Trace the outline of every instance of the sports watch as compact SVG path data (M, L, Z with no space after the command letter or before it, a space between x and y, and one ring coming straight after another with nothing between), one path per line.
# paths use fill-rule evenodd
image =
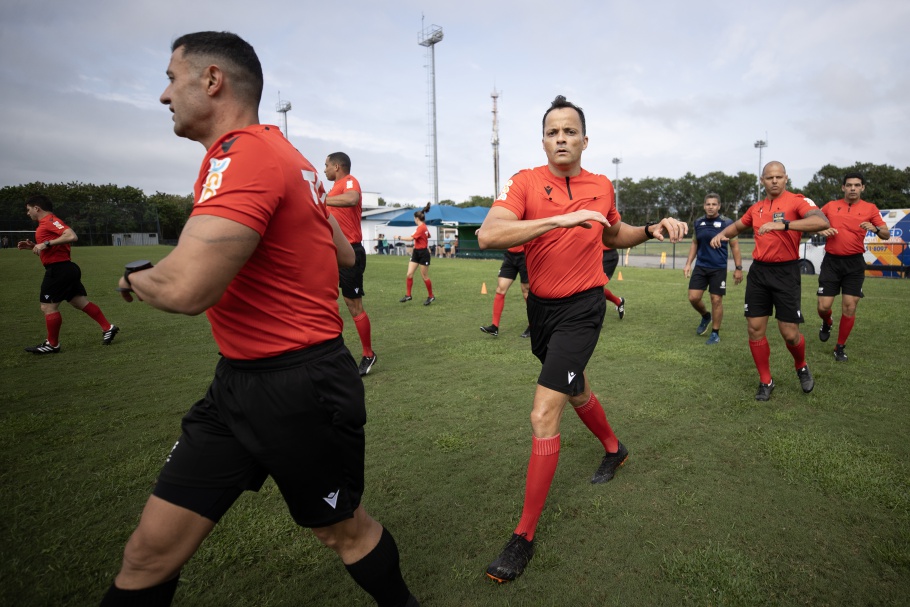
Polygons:
M127 285L131 287L129 276L133 273L149 269L155 266L148 260L136 260L125 265L125 269L123 277L127 284Z

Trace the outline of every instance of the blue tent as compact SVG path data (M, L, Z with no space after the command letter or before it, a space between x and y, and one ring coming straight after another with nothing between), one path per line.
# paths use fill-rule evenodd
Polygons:
M470 207L464 208L447 205L433 205L426 215L426 224L431 225L456 224L461 225L481 225L490 208L485 207ZM416 209L411 208L404 211L389 221L388 225L393 227L404 226L416 226L413 216Z

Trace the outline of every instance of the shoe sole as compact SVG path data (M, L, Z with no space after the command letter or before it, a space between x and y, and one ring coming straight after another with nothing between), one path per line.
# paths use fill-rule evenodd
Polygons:
M488 572L486 572L487 577L488 577L495 582L499 584L503 584L513 581L517 578L509 579L499 578Z

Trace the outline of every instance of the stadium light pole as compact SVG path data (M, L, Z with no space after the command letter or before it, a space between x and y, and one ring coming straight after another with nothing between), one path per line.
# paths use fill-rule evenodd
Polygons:
M287 121L287 112L291 110L292 106L289 101L281 101L280 94L279 90L279 100L275 110L283 115L284 136L289 140L288 126Z
M494 191L493 196L494 200L499 196L500 190L499 157L499 143L498 118L497 101L500 93L495 88L491 96L493 103L493 128L492 139L494 170Z
M759 150L759 162L758 171L757 192L756 203L761 199L761 184L762 162L762 149L768 146L767 140L758 140L754 143L754 147Z
M613 157L612 162L615 166L615 173L616 177L614 183L615 187L616 199L616 207L618 212L620 209L620 196L619 173L619 165L622 161L622 157Z
M436 119L435 63L435 45L443 39L443 32L442 28L436 25L432 25L428 28L424 27L418 34L418 43L428 49L430 56L430 62L428 66L430 73L431 96L430 100L432 117L433 162L434 197L434 204L438 205L439 200L438 187L438 153Z

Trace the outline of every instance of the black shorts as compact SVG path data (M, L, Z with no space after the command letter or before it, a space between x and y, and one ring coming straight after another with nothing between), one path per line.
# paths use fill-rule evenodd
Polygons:
M612 279L612 276L619 262L619 254L617 250L613 249L603 250L603 257L602 262L603 270L609 279Z
M544 299L530 294L527 303L527 310L531 333L532 352L543 365L537 384L573 397L584 391L584 371L598 341L606 309L606 305L602 287L596 287L565 298L555 299Z
M361 298L365 295L363 287L363 278L366 266L366 253L361 243L352 243L351 245L355 253L355 262L353 266L349 268L339 268L339 286L343 296L348 299L356 299Z
M506 250L504 257L498 276L500 278L505 278L513 281L519 275L521 284L528 284L528 276L525 253L512 253Z
M863 254L859 254L848 256L838 256L826 252L822 262L818 282L819 286L817 293L819 297L833 297L841 293L862 298L864 295L862 289L864 281L866 265Z
M726 280L727 270L724 268L706 268L696 265L690 279L688 290L694 290L703 291L707 289L712 294L724 296L726 291Z
M766 263L753 260L747 279L745 298L745 317L758 317L771 316L773 308L777 321L795 323L803 323L804 319L801 313L801 278L799 261L776 263Z
M79 266L70 260L48 264L45 268L45 275L41 287L39 298L41 303L58 303L64 301L70 301L76 297L88 295L81 281L81 270Z
M430 264L431 257L428 249L424 248L422 249L414 249L411 257L410 261L422 265L429 266Z
M334 340L272 358L252 361L219 360L214 379L203 399L194 404L182 421L182 434L163 465L154 495L216 521L243 490L257 491L269 474L275 480L296 523L306 527L323 527L351 518L360 503L364 487L364 425L366 421L363 386L355 363L340 336ZM201 494L211 496L207 504L198 499Z

